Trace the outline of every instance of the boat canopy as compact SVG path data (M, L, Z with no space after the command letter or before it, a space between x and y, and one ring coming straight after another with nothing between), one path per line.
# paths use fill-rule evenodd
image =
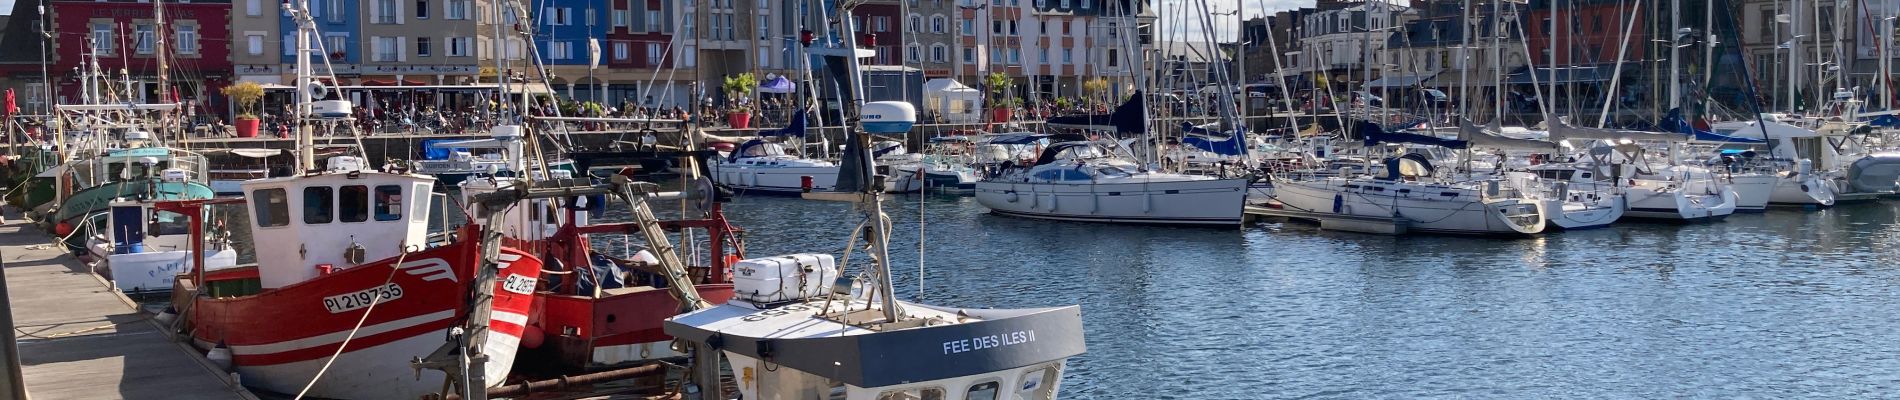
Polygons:
M1136 91L1132 97L1114 110L1112 114L1096 114L1053 117L1047 120L1046 125L1051 127L1075 129L1106 130L1123 133L1143 134L1147 133L1145 121L1145 94L1141 91Z
M1707 142L1744 143L1765 143L1760 139L1741 137L1722 134L1696 128L1682 117L1682 110L1678 108L1669 111L1658 123L1659 128L1690 136L1692 141Z
M801 137L805 136L807 121L807 113L802 110L794 113L788 125L784 128L769 130L762 130L758 132L758 136L772 136L783 137L794 136Z
M1459 122L1459 132L1460 138L1472 146L1477 146L1513 150L1546 151L1557 149L1558 145L1554 142L1508 137L1496 132L1501 132L1501 129L1488 130L1475 124L1468 119L1461 118Z
M1087 137L1077 134L1048 134L1026 133L1016 133L1014 134L1005 134L996 136L987 141L988 144L1011 145L1020 145L1036 143L1044 139L1048 139L1054 142L1081 141L1087 140Z
M1373 146L1381 143L1392 144L1415 144L1437 146L1454 149L1465 149L1469 144L1462 140L1440 138L1436 136L1410 133L1399 131L1387 131L1375 123L1368 121L1357 121L1355 124L1357 132L1363 136L1365 146Z
M1246 140L1246 127L1240 127L1225 138L1218 139L1212 136L1214 130L1204 127L1196 126L1190 123L1182 122L1182 130L1186 135L1182 138L1183 143L1205 151L1226 156L1244 155L1247 149Z
M1689 136L1670 132L1657 132L1615 129L1578 127L1570 124L1567 117L1559 117L1554 119L1548 119L1551 123L1549 127L1550 137L1553 142L1570 139L1603 140L1651 140L1673 142L1685 142L1689 140Z

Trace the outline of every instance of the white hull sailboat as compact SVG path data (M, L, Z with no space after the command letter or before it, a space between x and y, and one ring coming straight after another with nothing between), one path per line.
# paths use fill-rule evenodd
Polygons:
M1111 155L1109 145L1088 141L1066 141L1051 144L1033 166L1008 169L997 176L976 183L976 200L997 215L1057 220L1120 223L1191 225L1241 225L1250 179L1214 177L1144 171L1128 158ZM1072 136L1029 135L1033 137L1058 137L1078 139Z

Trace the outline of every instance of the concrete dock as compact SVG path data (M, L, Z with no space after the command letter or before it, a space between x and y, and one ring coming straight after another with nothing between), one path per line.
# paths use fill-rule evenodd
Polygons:
M248 391L232 383L190 347L174 341L128 298L108 288L107 283L15 213L0 228L0 256L3 260L26 390L31 399L256 399Z

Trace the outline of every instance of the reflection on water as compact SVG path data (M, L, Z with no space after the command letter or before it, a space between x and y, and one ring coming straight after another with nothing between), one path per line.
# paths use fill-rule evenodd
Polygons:
M1551 234L1524 240L1451 237L1392 237L1326 232L1304 224L1264 224L1241 230L1141 227L1036 221L992 216L968 198L926 197L922 209L924 286L918 291L919 196L897 196L891 204L899 292L937 304L976 307L1083 305L1090 350L1068 370L1065 395L1086 399L1182 398L1413 397L1864 397L1885 395L1900 385L1900 318L1893 312L1900 286L1900 215L1891 204L1854 205L1814 212L1781 210L1704 225L1627 224L1599 230ZM750 196L728 207L735 224L747 229L751 256L808 251L839 252L855 217L845 204Z
M935 304L971 307L1082 305L1090 348L1066 373L1065 396L1083 399L1182 399L1432 397L1528 398L1789 397L1859 398L1889 396L1900 384L1900 300L1900 215L1893 204L1853 205L1818 211L1779 210L1702 225L1624 224L1601 230L1557 233L1521 240L1450 237L1390 237L1317 231L1312 225L1268 223L1243 229L1192 229L1047 222L991 216L969 198L926 196L898 196L887 206L895 222L892 254L900 294ZM750 257L802 252L840 252L858 217L847 204L746 196L727 206L730 219L746 232ZM619 239L607 238L600 247L621 251Z

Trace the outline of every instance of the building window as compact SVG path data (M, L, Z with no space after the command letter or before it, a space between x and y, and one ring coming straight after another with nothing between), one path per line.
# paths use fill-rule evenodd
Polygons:
M188 25L180 24L175 26L175 31L174 38L176 42L175 48L177 53L182 54L197 54L199 50L199 39L196 25Z
M1091 6L1092 0L1080 0L1080 8L1086 10L1091 8Z
M974 49L968 48L964 48L962 56L964 63L975 63L974 55L975 53Z
M760 40L766 40L772 37L770 26L771 15L760 15L758 18L758 25L755 26L755 30L758 35Z
M611 23L613 28L622 28L629 27L630 23L630 10L613 10L611 13Z
M921 31L923 25L921 16L917 14L911 14L907 21L906 32L917 33Z
M961 28L960 30L962 35L974 35L973 24L973 20L966 19L961 21Z
M933 15L931 18L931 32L939 34L946 33L947 29L947 18L941 15Z
M573 59L572 44L571 42L559 41L552 41L549 46L549 58L558 60Z
M152 40L152 35L153 25L137 25L135 28L135 37L134 41L135 51L139 54L151 54L154 50ZM104 36L103 41L110 41L115 39L112 36Z
M617 41L612 44L613 59L617 61L628 61L630 56L630 44L626 42L619 42Z
M1066 9L1072 7L1072 5L1071 0L1061 0L1060 4L1060 8L1062 8Z
M664 46L660 43L648 43L646 55L649 66L660 66L664 60L665 54Z
M432 39L428 37L418 37L415 42L416 44L416 55L420 57L428 57L432 56Z
M472 38L466 37L454 37L448 39L447 55L454 57L464 57L469 56L469 44Z
M1010 64L1020 64L1020 48L1009 48L1008 51L1008 57Z
M941 43L932 44L932 52L931 61L933 62L940 63L947 62L947 46L942 45Z
M1042 63L1046 63L1050 61L1049 58L1049 53L1047 48L1042 48L1038 47L1038 61Z
M762 68L770 68L771 53L771 49L763 47L757 48L757 67Z
M571 8L557 7L549 7L545 9L544 18L546 18L548 26L567 26L572 25L572 21Z
M890 18L886 16L878 16L873 19L875 26L875 32L891 32L890 23Z
M1004 21L997 20L992 22L992 34L997 35L1003 34L1004 30Z
M246 16L261 16L261 0L246 0Z
M696 22L695 13L691 12L686 12L681 22L680 30L682 35L688 38L692 38L696 37ZM649 21L654 21L654 19L649 18ZM655 14L649 14L650 16Z
M260 34L247 34L246 38L248 54L254 56L263 54L264 40L264 36Z
M445 18L456 20L464 20L469 19L470 0L446 0L446 5Z
M922 55L922 49L920 44L915 43L907 44L906 51L906 59L910 62L920 62Z
M683 46L682 51L678 57L682 66L690 68L696 66L696 47L691 45Z
M1064 64L1072 63L1072 49L1067 48L1063 48L1061 52L1061 60Z
M341 23L349 13L345 9L345 5L343 0L333 0L326 3L328 7L326 19L330 22L335 23Z
M398 60L397 41L395 37L372 37L372 47L373 61L380 62L394 62Z
M415 19L428 19L430 15L429 13L430 7L429 0L415 0Z
M1017 36L1019 32L1018 29L1018 22L1014 21L1008 21L1007 25L1008 27L1008 35L1013 36Z
M1111 48L1107 50L1107 55L1106 66L1112 68L1118 67L1120 64L1118 54L1118 49Z
M646 13L646 32L656 32L661 31L662 18L661 17L661 11L655 10L648 10ZM688 14L688 22L686 22L687 26L690 28L691 22L691 14ZM686 32L689 36L692 33L690 29Z

